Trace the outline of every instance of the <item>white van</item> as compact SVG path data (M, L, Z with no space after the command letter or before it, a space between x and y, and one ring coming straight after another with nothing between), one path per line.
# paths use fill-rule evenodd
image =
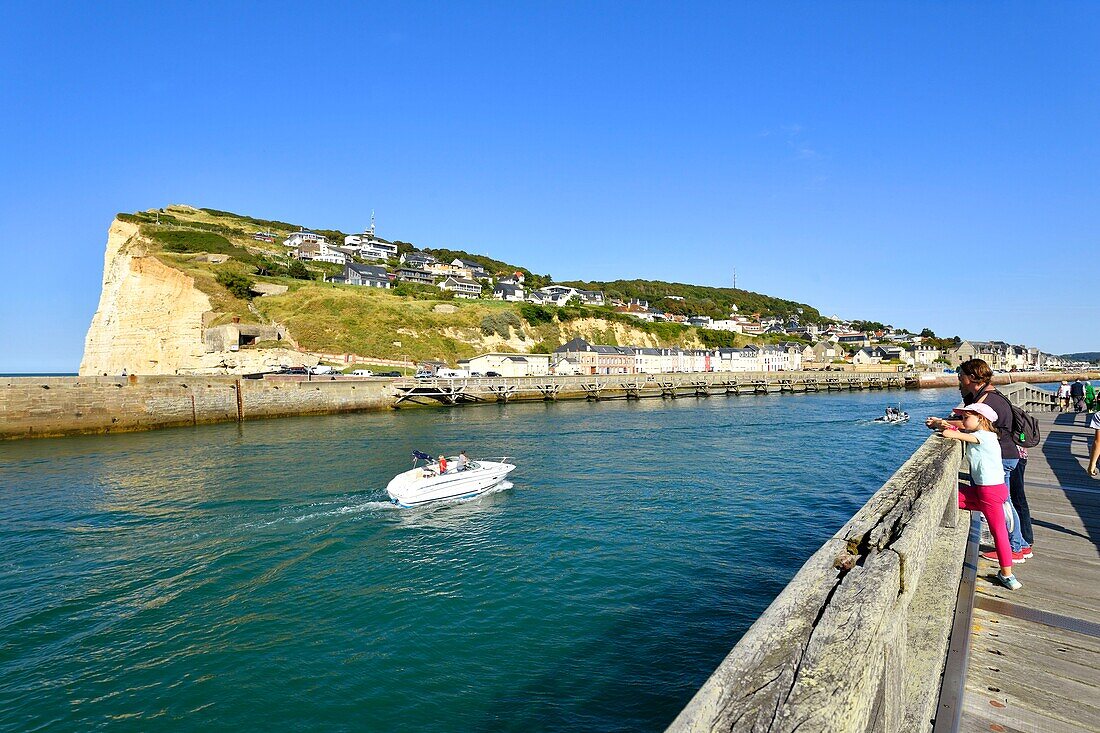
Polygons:
M350 374L351 376L366 377L370 377L374 376L373 371L369 370L362 369L353 370Z
M436 371L436 376L440 378L465 378L471 376L468 370L442 368Z
M335 371L334 367L330 366L321 365L317 365L309 368L310 373L314 375L326 375L334 373Z

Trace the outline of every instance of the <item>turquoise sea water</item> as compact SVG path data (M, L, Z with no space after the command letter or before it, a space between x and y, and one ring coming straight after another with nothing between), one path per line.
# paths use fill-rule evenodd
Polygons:
M954 389L592 403L522 404L275 420L124 435L0 443L0 730L166 730L629 731L662 730L809 555L847 520L928 435L920 417L945 413L958 399ZM485 456L515 455L514 489L467 502L401 510L386 502L384 487L414 449ZM902 427L867 423L898 399L915 419Z

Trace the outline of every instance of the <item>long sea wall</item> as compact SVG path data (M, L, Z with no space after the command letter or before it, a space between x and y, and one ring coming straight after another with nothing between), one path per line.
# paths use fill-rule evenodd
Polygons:
M0 440L133 431L260 418L441 405L448 401L441 395L414 395L415 399L402 401L401 385L413 384L429 393L436 387L462 391L471 401L454 399L455 404L481 404L505 400L594 399L706 396L724 394L823 391L834 389L882 389L890 387L938 387L958 384L952 375L935 375L932 380L895 372L785 372L529 377L453 380L396 380L390 379L269 376L263 379L245 379L232 376L208 376L132 375L128 377L12 377L0 379ZM1066 376L1054 373L1027 373L1028 381L1048 382ZM1008 382L1009 375L997 375Z
M392 380L267 379L255 380L216 376L133 376L125 377L21 377L0 379L0 439L120 432L271 417L389 409L393 401Z

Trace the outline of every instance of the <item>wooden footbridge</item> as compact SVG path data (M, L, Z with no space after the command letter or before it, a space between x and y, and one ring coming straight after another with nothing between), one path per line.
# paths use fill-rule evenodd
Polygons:
M1100 732L1100 482L1089 479L1084 464L1092 432L1084 428L1085 414L1053 413L1052 394L1021 383L1000 390L1040 419L1042 442L1031 450L1025 476L1034 529L1034 557L1015 570L1024 587L1014 593L994 584L995 565L979 558L980 524L976 516L957 508L957 482L968 477L960 443L933 435L805 565L748 631L670 726L668 731L773 731L819 733L1074 732Z
M693 373L554 376L529 377L404 379L394 382L394 406L398 407L405 403L429 404L434 402L451 405L485 402L505 402L516 400L584 399L588 400L697 397L750 394L823 392L855 390L898 389L917 385L916 375L896 372L846 373L843 372L792 372Z

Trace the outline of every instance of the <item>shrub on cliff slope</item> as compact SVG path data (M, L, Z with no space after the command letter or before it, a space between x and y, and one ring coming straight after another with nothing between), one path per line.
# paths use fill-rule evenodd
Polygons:
M518 316L512 311L504 311L497 313L489 314L484 317L481 322L480 327L482 334L487 336L495 334L506 340L511 336L510 329L514 328L518 333L522 333L522 323Z
M231 271L223 270L216 273L216 281L227 289L232 295L243 300L251 299L252 295L251 291L252 281L244 275Z
M256 257L242 247L236 246L220 234L208 231L188 229L167 229L148 227L143 227L142 233L169 252L180 253L209 253L226 254L242 262L253 263Z

